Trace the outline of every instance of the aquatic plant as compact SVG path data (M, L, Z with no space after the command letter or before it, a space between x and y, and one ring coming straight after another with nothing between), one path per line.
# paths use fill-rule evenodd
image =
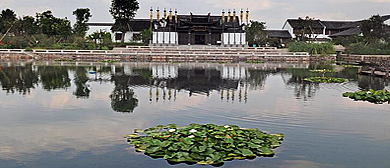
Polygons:
M340 66L343 66L341 67L350 68L356 68L361 66L348 64L344 64Z
M337 72L335 70L327 69L316 69L312 70L308 70L311 72L320 73L332 73Z
M251 60L244 62L247 63L253 63L253 64L266 63L264 61L256 60Z
M303 79L306 81L317 83L342 83L348 81L347 79L341 78L325 77L311 77Z
M101 62L112 63L116 62L120 62L120 60L101 60Z
M390 105L390 92L387 90L379 90L375 91L371 89L369 91L365 91L349 92L343 93L344 98L345 97L348 97L355 100L356 101L366 101L377 104L380 104L388 102Z
M225 125L225 126L210 124L192 124L183 127L179 127L173 123L165 126L161 125L143 130L135 129L134 134L130 134L125 136L130 143L130 145L134 145L136 150L154 158L163 158L169 162L174 163L194 163L208 165L222 165L226 161L237 159L255 158L257 156L274 156L273 148L279 147L284 136L283 134L268 134L257 129L241 128L235 125Z

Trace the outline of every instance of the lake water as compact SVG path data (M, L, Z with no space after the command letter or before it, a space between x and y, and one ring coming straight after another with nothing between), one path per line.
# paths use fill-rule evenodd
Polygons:
M324 167L390 167L390 104L377 105L366 102L358 102L342 97L342 92L372 89L389 89L388 82L383 79L357 75L357 68L344 68L336 65L286 64L271 63L250 65L246 64L179 63L171 64L142 63L94 64L66 64L43 62L25 63L21 62L11 63L2 62L0 66L0 82L2 89L0 93L0 167L36 167L45 168L62 167L93 168L136 167L187 167L187 164L169 165L164 159L153 159L140 153L135 152L133 147L127 144L123 136L130 133L135 129L143 129L163 124L175 123L181 125L187 125L191 123L235 124L243 127L256 128L272 133L285 133L285 139L281 147L277 148L275 158L258 157L254 160L226 161L223 167L303 168ZM303 81L304 77L315 75L308 70L332 67L340 72L328 75L348 78L349 82L341 84L313 84ZM204 167L193 164L191 167ZM97 71L90 75L89 71Z

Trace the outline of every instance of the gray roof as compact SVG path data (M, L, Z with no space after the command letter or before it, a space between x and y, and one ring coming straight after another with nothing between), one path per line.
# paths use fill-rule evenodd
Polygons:
M268 37L273 38L292 38L292 37L288 30L265 30L267 34Z
M341 32L334 34L333 34L328 37L336 37L343 36L347 36L360 35L358 34L362 33L362 31L360 27L354 27L356 28L351 28Z

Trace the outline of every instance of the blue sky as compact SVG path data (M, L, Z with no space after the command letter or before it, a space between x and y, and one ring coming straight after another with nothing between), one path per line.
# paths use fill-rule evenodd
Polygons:
M269 29L280 29L287 18L294 18L308 16L324 20L357 20L370 17L375 14L390 14L390 0L140 0L140 9L136 18L149 18L149 11L150 7L169 8L177 8L180 14L188 14L190 11L196 14L206 14L210 12L215 15L220 14L222 9L232 9L249 8L251 12L250 17L251 20L257 20L266 22ZM112 22L112 18L108 11L111 0L22 0L0 0L0 9L10 8L16 11L19 16L26 15L35 15L36 12L41 12L50 8L56 17L67 17L73 21L72 11L81 7L90 7L93 16L90 22Z

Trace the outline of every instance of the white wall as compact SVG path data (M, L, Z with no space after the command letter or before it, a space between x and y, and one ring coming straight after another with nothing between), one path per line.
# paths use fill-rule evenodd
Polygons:
M246 33L223 33L222 38L223 38L222 42L223 40L223 45L245 45L246 43Z
M286 21L285 25L281 28L284 30L288 30L289 32L292 36L292 38L296 38L295 34L293 33L293 29L290 24Z
M178 37L177 39L178 34L175 32L153 32L153 38L152 43L155 44L169 44L174 45L179 43L177 43Z
M134 34L140 34L140 32L126 32L125 35L125 42L133 42L133 38ZM117 42L115 40L116 33L122 33L120 32L115 32L111 33L111 34L113 42ZM141 41L136 41L139 42ZM118 41L120 41L119 39Z

